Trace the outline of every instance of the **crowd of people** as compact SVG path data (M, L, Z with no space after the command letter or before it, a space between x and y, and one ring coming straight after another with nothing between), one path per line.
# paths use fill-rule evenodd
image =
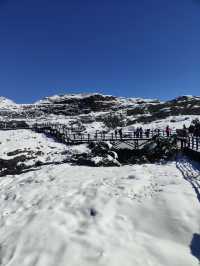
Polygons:
M191 124L188 128L184 125L183 126L183 130L182 128L183 134L185 137L190 136L200 137L200 121L198 119L194 119L196 120L193 120Z
M151 130L149 128L145 129L142 127L138 127L131 131L131 136L135 138L149 138L153 136L154 135L166 135L168 137L170 136L172 131L170 127L168 125L164 131L159 129ZM126 137L127 131L124 135L124 131L123 133L122 128L118 129L115 129L114 134L116 139L118 138L123 139L121 138Z
M169 136L173 133L171 128L167 125L164 130L159 129L159 128L152 130L148 128L139 127L135 128L128 132L124 132L122 128L116 128L113 133L113 137L116 139L121 139L129 137L133 138L147 138L147 139L152 137L153 136L157 135L158 136L162 136L171 137ZM183 128L177 131L176 133L181 136L185 137L192 136L190 135L200 137L200 121L197 119L196 119L192 121L191 125L187 128L186 125L183 125ZM102 138L105 138L106 132L102 131L104 132L96 132L96 138L98 138L98 134L100 133Z
M150 136L150 129L147 129L145 130L141 127L136 128L133 132L134 139L135 138L142 138L144 137L149 138ZM121 127L120 129L116 129L114 132L116 140L117 139L119 135L120 139L122 139L124 135Z

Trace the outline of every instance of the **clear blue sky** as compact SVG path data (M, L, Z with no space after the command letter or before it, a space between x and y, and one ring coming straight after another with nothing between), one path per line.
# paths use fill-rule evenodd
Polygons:
M93 92L97 91L118 96L155 97L163 99L168 99L180 95L187 94L200 95L200 0L54 0L0 0L0 95L8 97L18 102L32 102L44 96L60 93L79 92Z

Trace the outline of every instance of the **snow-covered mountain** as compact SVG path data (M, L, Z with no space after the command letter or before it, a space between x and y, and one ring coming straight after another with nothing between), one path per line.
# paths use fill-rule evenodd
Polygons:
M76 165L72 159L90 154L91 160L98 164L100 159L100 155L96 156L90 151L96 149L85 144L67 146L43 134L26 129L0 131L0 266L119 266L123 265L130 266L198 266L200 261L200 164L180 154L168 161L160 161L156 163L134 164L130 165L114 164L119 167L93 167ZM0 120L31 124L35 122L63 123L67 125L81 125L85 132L94 132L98 130L112 131L115 126L123 126L125 131L141 125L145 128L164 128L167 124L174 128L181 128L184 124L189 125L193 119L200 116L200 97L184 96L165 102L154 99L128 98L117 97L95 93L89 94L70 94L48 97L33 104L16 104L6 98L0 98ZM108 149L107 164L115 162L116 153L110 150L113 146L109 143L104 143L103 150ZM159 147L165 147L164 153L170 148L165 144L159 143ZM97 153L102 152L97 146Z
M118 97L96 93L89 94L73 94L57 95L45 98L33 104L15 104L11 101L3 98L0 102L0 116L1 120L18 119L31 122L38 121L55 121L67 124L77 123L85 126L86 130L90 131L94 129L103 130L108 130L108 120L118 116L121 121L124 121L119 126L128 126L141 124L148 126L157 124L159 128L159 124L166 120L171 124L169 125L175 128L179 125L181 126L185 123L190 123L192 118L195 116L200 116L200 97L190 96L182 96L169 101L160 101L156 99L128 98ZM176 123L182 121L182 123Z
M7 107L8 108L16 105L16 103L15 103L11 100L9 99L4 97L0 97L0 108L6 108Z

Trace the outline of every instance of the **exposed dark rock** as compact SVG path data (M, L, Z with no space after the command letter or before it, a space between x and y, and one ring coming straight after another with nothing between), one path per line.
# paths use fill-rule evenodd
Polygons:
M26 157L25 155L22 155L8 160L4 159L0 159L0 176L9 175L20 174L28 166L26 166L22 163L25 162L27 158Z
M71 162L78 165L97 166L97 167L102 166L108 167L109 166L120 166L120 164L118 160L117 159L117 154L113 151L111 149L111 145L105 142L100 142L98 143L91 143L87 146L90 148L90 152L88 153L76 154L72 156L72 158Z
M7 153L7 156L14 156L25 152L27 151L23 150L18 149L14 151L12 151Z
M96 143L92 142L94 143L91 143L87 146L91 149L91 153L95 156L103 156L107 155L109 150L110 150L110 148L108 144L109 143L104 142L100 142Z
M103 121L106 126L111 129L114 129L118 127L122 127L126 125L126 116L125 116L121 114L115 114L112 113L108 114L108 115L104 117Z
M121 165L118 160L114 159L115 158L106 157L102 157L102 158L99 162L94 165L96 166L111 167L117 166L117 167L121 166Z
M146 144L140 149L118 149L112 150L112 146L108 145L109 144L104 142L96 143L91 143L89 146L91 151L88 153L77 154L72 157L72 162L79 165L96 166L119 166L122 164L136 164L153 163L161 161L173 160L176 156L178 150L176 142L176 136L172 136L168 138L156 136Z
M6 121L6 123L2 121L0 123L0 129L13 128L11 129L25 128L29 128L29 126L25 121L13 120L8 120L10 121Z
M93 166L95 166L95 162L93 161L91 155L89 154L83 153L81 154L77 154L73 156L71 162L77 165Z
M118 161L123 164L137 164L152 163L157 162L163 160L167 160L174 159L177 153L176 137L174 136L169 137L171 138L165 138L156 136L151 140L141 149L132 150L130 149L124 149L116 150L116 151L118 155Z
M127 112L127 116L131 116L140 114L144 114L148 112L147 111L145 107L134 107L136 108L128 109Z
M91 208L90 211L90 215L94 217L95 216L97 215L97 211L93 208Z
M157 136L155 136L150 143L146 144L143 149L142 148L143 153L150 162L155 162L161 160L167 160L174 159L178 151L177 144L176 136L171 136L170 138L166 138Z

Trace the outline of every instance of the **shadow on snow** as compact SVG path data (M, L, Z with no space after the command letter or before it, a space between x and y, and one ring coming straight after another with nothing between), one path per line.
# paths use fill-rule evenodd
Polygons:
M195 233L193 236L190 246L191 252L192 255L196 257L199 261L200 263L200 235Z

